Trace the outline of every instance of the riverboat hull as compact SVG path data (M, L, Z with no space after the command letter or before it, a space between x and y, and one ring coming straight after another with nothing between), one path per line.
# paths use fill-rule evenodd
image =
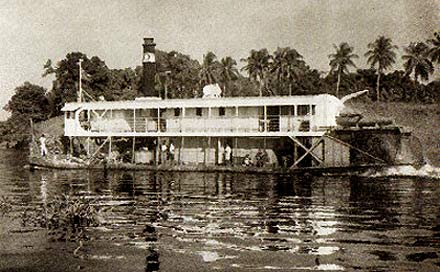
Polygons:
M181 172L223 172L238 173L261 174L287 174L296 175L301 174L324 175L354 175L363 173L369 170L373 170L380 171L390 167L390 165L381 164L375 164L340 167L306 167L302 168L258 167L254 166L232 165L154 165L144 164L122 163L101 163L90 165L66 161L56 161L39 158L29 158L29 163L28 168L34 170L50 169L55 170L89 170L112 171L158 171ZM396 166L408 165L406 164L401 164Z

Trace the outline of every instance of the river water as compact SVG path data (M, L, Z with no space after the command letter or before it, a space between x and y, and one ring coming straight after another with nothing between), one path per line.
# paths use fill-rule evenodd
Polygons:
M57 261L43 253L51 251L66 259L63 270L67 267L74 271L309 271L440 271L440 193L438 171L432 175L407 177L365 176L302 176L250 175L227 173L112 172L92 171L64 171L44 170L28 171L24 167L26 157L16 151L4 150L0 156L0 195L13 200L12 212L2 215L0 225L3 225L0 240L0 271L57 271ZM19 231L21 227L13 218L25 208L32 209L62 193L75 198L91 198L100 210L101 225L88 231L91 237L82 248L82 258L74 259L64 243L46 241L45 233L36 229L35 233L43 242L30 242L21 238L31 234ZM47 261L56 266L44 266Z

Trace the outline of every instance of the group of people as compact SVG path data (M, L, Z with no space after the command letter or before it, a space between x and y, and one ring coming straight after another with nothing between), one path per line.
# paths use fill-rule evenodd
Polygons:
M252 166L254 165L258 167L262 167L267 163L269 162L269 158L267 153L266 150L262 150L260 148L255 156L255 164L252 160L250 155L248 154L245 155L242 165L245 166Z
M165 141L161 144L160 149L160 163L163 164L167 161L173 162L175 158L175 147L172 141L169 142L169 146Z

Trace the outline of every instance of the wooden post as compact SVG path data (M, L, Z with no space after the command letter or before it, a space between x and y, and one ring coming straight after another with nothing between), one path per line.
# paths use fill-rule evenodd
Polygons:
M158 165L159 161L160 151L160 137L158 136L157 138L155 150L155 165Z
M235 155L236 158L237 156L238 151L237 153L238 143L238 137L235 137L235 141L234 144L235 146L233 151L231 155L231 160L233 163L233 158L234 156L232 155Z
M160 125L160 108L158 108L157 113L157 131L159 134L161 130Z
M73 153L73 147L72 138L73 137L69 136L69 152L71 157Z
M133 131L135 134L136 130L136 109L133 109Z
M134 163L135 161L135 136L131 139L133 140L132 147L132 156L131 163Z
M216 164L221 164L223 161L223 153L222 151L221 140L219 136L217 139L217 153L216 151L217 156L216 160Z
M184 138L182 135L181 140L181 144L179 150L178 164L180 165L181 163L181 155L182 151L184 148Z
M204 154L203 159L203 163L206 167L207 156L207 152L206 150L207 144L205 140L207 139L203 138L203 156Z
M112 138L110 135L109 140L109 144L108 155L109 153L108 157L109 159L113 158L111 157L112 149Z
M211 151L211 137L208 137L208 147L207 160L208 164L210 160L209 161L210 156L209 155Z
M267 107L268 106L264 105L264 126L263 131L265 131L266 133L267 129Z
M204 140L204 165L206 166L209 161L209 155L211 143L211 138L212 137L208 136L207 140L207 144Z
M90 137L87 137L87 157L91 156L90 155Z
M237 105L235 108L235 121L234 123L236 124L235 129L236 127L236 132L240 131L239 130L238 126L239 122L239 117L238 119L239 115L239 110Z

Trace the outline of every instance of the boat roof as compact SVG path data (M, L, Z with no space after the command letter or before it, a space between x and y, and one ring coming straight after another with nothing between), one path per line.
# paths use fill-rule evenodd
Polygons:
M75 111L81 108L84 109L103 110L114 109L137 109L160 108L194 108L201 107L205 108L212 107L243 107L275 105L283 106L284 105L307 104L315 104L324 103L325 98L339 101L339 99L332 95L328 94L320 94L316 95L306 95L284 96L258 97L231 97L209 98L166 99L161 99L157 97L146 97L136 98L135 100L115 101L76 102L66 103L62 110L63 111Z

